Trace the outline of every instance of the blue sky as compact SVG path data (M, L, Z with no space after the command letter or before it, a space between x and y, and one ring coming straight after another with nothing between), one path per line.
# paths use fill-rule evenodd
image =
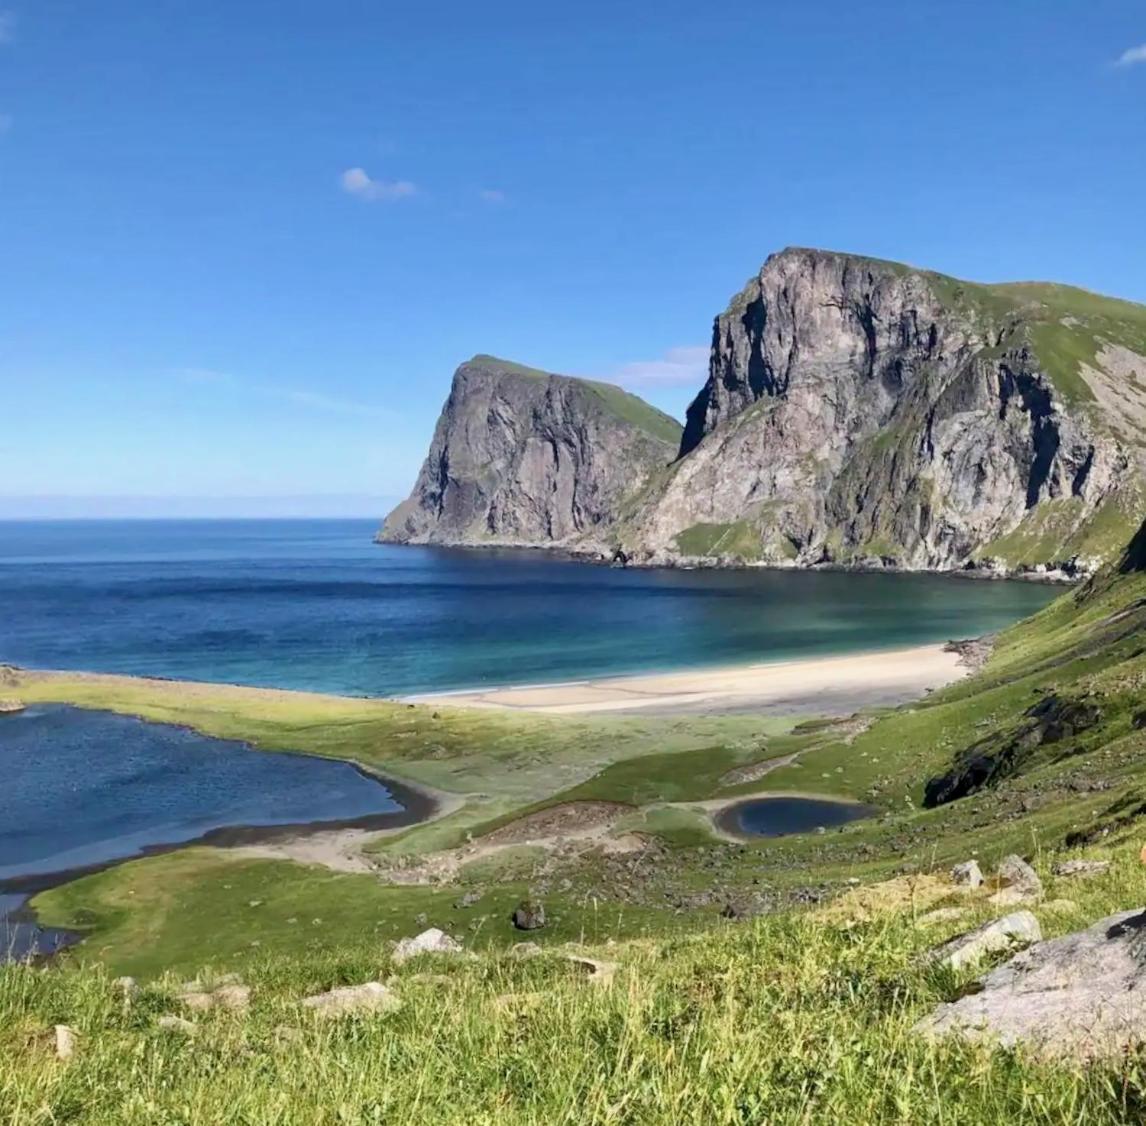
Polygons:
M740 8L674 3L490 4L183 0L0 0L0 249L1 515L89 511L209 511L374 511L411 484L455 365L481 351L564 372L616 379L678 415L700 384L711 319L771 251L791 243L860 251L983 280L1047 277L1146 301L1146 10L1138 0L764 3Z

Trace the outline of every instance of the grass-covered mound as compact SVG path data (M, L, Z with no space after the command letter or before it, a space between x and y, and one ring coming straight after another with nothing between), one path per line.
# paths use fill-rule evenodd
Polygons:
M936 1004L961 994L976 973L925 966L923 952L992 911L987 903L924 879L859 889L828 909L788 911L680 937L617 943L588 951L617 968L601 985L568 959L564 943L527 959L505 951L469 956L429 956L397 965L381 937L335 941L305 957L267 951L244 967L243 978L252 990L250 1010L198 1012L180 1003L178 977L149 980L128 1004L106 969L73 965L47 971L15 966L0 970L0 1122L32 1123L305 1123L457 1122L474 1123L941 1123L1136 1122L1146 1104L1146 1067L1139 1055L1086 1068L955 1041L932 1044L911 1030ZM1102 851L1115 862L1103 876L1058 880L1041 864L1048 899L1035 909L1048 935L1071 930L1146 898L1135 842L1128 839ZM400 1001L398 1010L324 1020L300 1006L300 998L334 986L385 981ZM52 1031L59 1024L75 1031L73 1056L58 1060ZM962 914L935 924L923 916L946 904ZM193 1027L163 1028L163 1016L178 1016Z

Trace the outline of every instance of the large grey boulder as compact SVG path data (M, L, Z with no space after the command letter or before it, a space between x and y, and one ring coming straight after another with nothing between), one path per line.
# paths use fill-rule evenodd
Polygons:
M929 960L957 970L976 963L989 954L1009 949L1022 944L1036 942L1042 939L1041 927L1036 917L1028 911L1019 911L991 921L968 933L958 936L930 953Z
M917 1026L920 1031L936 1036L957 1035L972 1039L995 1038L1008 1047L1022 1042L1049 1056L1084 1058L1119 1054L1146 1041L1146 909L1140 908L1108 917L1085 930L1033 945L981 979L981 991L941 1006Z
M954 866L951 870L951 877L958 884L974 890L983 884L983 874L977 861L973 859Z

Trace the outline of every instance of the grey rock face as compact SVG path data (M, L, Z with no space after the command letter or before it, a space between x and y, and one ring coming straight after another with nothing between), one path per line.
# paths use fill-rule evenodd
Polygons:
M624 498L642 487L652 473L671 462L678 450L680 427L677 422L615 386L544 373L486 356L479 356L457 369L426 459L410 497L388 516L379 537L384 542L550 546L588 546L619 513Z
M930 959L954 969L959 969L977 962L987 955L1019 945L1039 941L1042 937L1041 927L1036 917L1028 911L1020 911L991 921L968 933L954 938L931 953Z
M1138 457L1099 420L1103 411L1075 406L1049 376L1023 311L1023 287L974 286L894 264L821 251L792 249L773 256L715 322L708 381L689 409L679 460L659 499L636 520L627 543L654 562L689 553L718 558L723 554L787 565L834 563L924 568L1052 566L1085 551L1087 522L1116 495L1136 524ZM1036 301L1037 317L1051 316ZM1086 570L1093 560L1072 561Z
M1022 1041L1048 1056L1086 1058L1119 1054L1146 1041L1146 1009L1140 1001L1146 982L1146 910L1139 909L1108 917L1083 931L1032 946L981 979L982 991L941 1006L916 1027L929 1035L959 1035L972 1039L995 1037L1009 1047Z
M335 1017L370 1012L385 1012L398 1008L401 1004L396 994L386 986L378 982L367 982L362 984L334 988L326 992L304 998L300 1004L325 1017Z
M1002 906L1036 901L1042 898L1043 886L1040 878L1031 866L1019 856L1012 854L1004 858L1000 863L997 870L997 878L1003 886L990 897L990 902Z
M970 860L956 865L951 870L952 879L958 884L974 889L979 887L983 882L983 875L977 860Z

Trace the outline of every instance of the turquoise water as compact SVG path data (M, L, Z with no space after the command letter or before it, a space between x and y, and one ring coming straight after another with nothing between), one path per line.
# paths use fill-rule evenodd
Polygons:
M374 521L186 521L0 522L0 663L173 677L365 695L386 695L490 685L549 682L612 674L838 653L974 636L999 629L1043 606L1058 590L1028 583L975 581L944 576L746 571L621 570L563 560L539 553L374 546Z

